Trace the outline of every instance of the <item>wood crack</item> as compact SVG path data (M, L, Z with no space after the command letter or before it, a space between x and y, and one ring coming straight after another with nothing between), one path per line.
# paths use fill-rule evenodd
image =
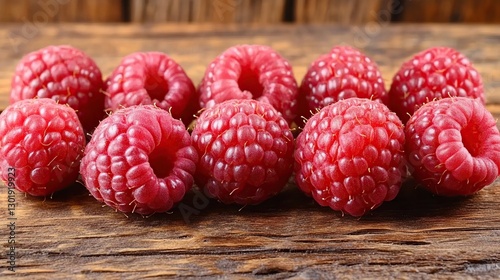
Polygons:
M307 254L311 255L316 254L328 254L332 253L339 254L362 253L370 254L369 253L381 252L383 250L368 249L364 249L359 249L240 249L234 250L190 251L183 250L175 251L148 251L119 253L101 254L83 254L78 257L119 257L132 256L173 255L190 255L194 256L207 255L236 255L253 254L257 253L262 254ZM390 251L396 253L398 251Z

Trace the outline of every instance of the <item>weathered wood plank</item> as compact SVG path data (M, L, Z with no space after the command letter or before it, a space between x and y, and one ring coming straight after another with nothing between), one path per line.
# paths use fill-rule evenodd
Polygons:
M307 0L296 0L294 9L295 11L295 19L297 23L318 23L333 22L345 24L365 24L369 22L373 22L378 21L380 17L379 14L383 12L384 20L390 21L390 15L393 9L392 4L393 0Z
M277 23L282 21L285 8L285 0L213 0L150 0L146 1L140 0L132 0L131 11L131 17L133 22L154 22L158 23L165 22L190 22L199 23L203 22L220 23Z
M129 18L134 22L173 22L262 23L275 23L282 22L285 9L290 8L294 13L296 22L301 23L334 22L346 24L362 24L379 21L381 16L389 21L390 12L402 8L401 12L393 13L394 20L406 22L441 22L496 23L500 22L500 6L498 0L443 0L439 1L429 0L300 0L293 1L279 0L132 0L108 0L104 1L96 0L0 0L0 22L34 22L38 23L55 22L122 22Z
M470 0L443 0L439 1L427 0L394 0L401 3L401 6L404 8L401 14L396 15L396 20L406 22L424 22L428 23L437 22L448 23L452 22L473 23L496 23L500 22L500 2L493 0L472 1Z
M188 217L177 207L169 214L157 214L148 218L117 213L95 201L82 186L78 185L45 199L29 197L16 193L16 229L17 277L27 279L100 279L136 279L140 277L160 278L176 276L216 278L227 277L283 279L324 278L434 278L438 279L461 278L496 278L500 271L500 203L500 179L471 198L448 199L435 197L415 188L415 182L409 180L397 198L361 219L347 217L316 205L312 199L306 197L292 184L278 196L259 206L238 207L222 205L212 200L208 201L191 192L182 204L195 208L197 212ZM33 38L19 44L17 53L8 39L0 42L0 105L4 107L7 101L9 83L13 68L23 54L50 44L71 44L84 50L93 57L107 76L124 55L134 51L158 50L166 52L177 60L197 84L200 80L207 64L225 48L242 42L268 44L288 58L294 67L295 76L300 80L312 60L336 44L347 43L362 49L380 65L388 86L392 76L402 62L415 52L434 45L447 45L458 48L471 58L483 76L488 93L489 110L500 118L499 74L497 70L500 65L496 47L500 40L500 30L494 26L475 26L472 30L463 26L433 25L401 25L389 26L361 41L358 29L332 25L322 26L310 25L263 27L259 26L247 27L211 25L140 25L92 26L75 24L62 26L46 25ZM7 252L7 191L3 186L0 190L0 218L3 222L2 249ZM0 37L8 38L21 30L19 25L2 25ZM13 275L6 268L5 255L0 256L0 278Z
M8 0L0 0L0 22L17 22L28 23L37 26L43 25L49 22L119 22L123 20L122 10L123 0L108 0L104 1L98 0L18 0L14 1Z

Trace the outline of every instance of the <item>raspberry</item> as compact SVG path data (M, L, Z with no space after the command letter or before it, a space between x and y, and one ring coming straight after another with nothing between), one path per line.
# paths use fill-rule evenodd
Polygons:
M157 212L165 212L172 208L175 203L180 201L193 184L193 176L198 158L196 151L191 144L190 136L182 122L173 118L167 111L157 108L152 105L139 105L118 110L100 123L85 150L81 165L80 172L87 188L96 199L119 211L147 215Z
M395 113L390 112L386 106L378 102L367 99L357 98L349 98L326 106L308 120L303 130L297 139L295 155L295 171L296 181L299 186L307 195L311 195L321 206L329 206L333 209L346 212L353 216L362 216L369 210L375 209L385 201L389 201L395 198L400 189L403 176L407 173L403 159L404 139L403 125Z
M479 74L468 59L462 54L452 48L442 47L433 47L417 54L412 58L404 63L394 77L389 93L389 107L396 113L405 124L411 115L421 106L425 103L437 99L460 96L475 98L485 105L485 99L482 80Z
M424 105L410 118L405 129L407 142L405 148L409 163L413 170L412 175L423 184L424 188L435 194L446 196L469 195L474 193L493 182L498 176L500 165L500 134L497 128L495 119L480 102L469 98L459 97L454 97L431 102Z
M120 64L112 73L106 82L106 90L107 94L105 100L106 108L112 111L115 111L123 107L127 107L135 105L155 105L160 108L169 111L174 118L181 119L186 126L194 119L194 115L198 110L195 87L190 79L180 65L164 53L156 52L140 52L131 54L122 59Z
M210 108L217 104L230 99L254 99L271 104L276 110L280 112L287 121L291 124L297 113L297 102L298 88L293 73L292 68L286 60L270 47L257 45L240 45L229 48L214 60L207 69L198 90L199 91L200 105L203 108Z
M92 131L105 116L104 105L104 95L101 91L103 87L102 75L100 70L93 60L83 52L70 46L50 46L28 54L21 59L16 68L15 73L12 79L10 97L11 104L20 100L35 98L52 98L60 104L67 104L76 110L78 116L81 123L86 131Z
M304 125L303 117L307 119L311 117L311 112L315 112L325 106L343 99L354 97L367 98L374 100L380 100L383 104L388 104L388 95L385 88L381 73L376 63L362 53L358 50L348 46L336 46L327 54L322 55L311 64L301 84L299 94L299 118L296 119L296 123L300 126Z
M293 156L293 136L285 119L269 104L254 100L242 100L228 100L202 112L192 133L193 144L201 156L197 168L196 177L198 185L203 188L208 195L216 198L225 203L250 204L257 204L271 197L281 191L287 182L292 172Z
M45 196L67 187L75 182L78 176L80 162L85 144L85 137L82 126L75 111L66 105L57 104L54 100L42 98L43 99L30 99L19 101L7 107L0 116L0 170L1 179L6 182L13 177L15 186L19 191L35 196Z

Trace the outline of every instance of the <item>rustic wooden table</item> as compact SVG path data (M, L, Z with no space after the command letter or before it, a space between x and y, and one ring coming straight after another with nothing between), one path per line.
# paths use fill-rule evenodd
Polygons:
M410 180L405 183L399 197L360 219L351 218L321 207L305 196L292 184L276 197L261 205L241 208L223 205L193 193L189 194L181 205L168 214L157 214L149 218L117 213L95 201L81 185L43 199L16 194L15 226L16 273L9 272L5 258L9 248L8 239L7 190L1 187L0 200L2 253L0 259L0 278L13 275L29 279L63 279L78 278L113 279L162 278L174 276L219 278L264 278L268 279L295 278L498 278L500 273L500 180L470 198L450 199L435 197L416 188L416 183ZM385 26L369 25L358 28L331 26L191 26L157 25L136 26L122 25L42 25L30 34L26 25L0 25L0 97L0 109L7 107L10 81L15 65L23 54L51 44L71 44L84 50L96 60L105 75L109 74L123 56L134 51L158 50L168 53L182 65L195 83L199 82L208 63L227 47L242 43L266 44L272 46L292 62L299 83L311 61L337 44L350 44L363 50L379 64L388 86L399 65L413 53L435 45L445 45L457 48L470 57L483 77L487 91L488 109L500 117L500 58L499 54L500 26L407 25Z

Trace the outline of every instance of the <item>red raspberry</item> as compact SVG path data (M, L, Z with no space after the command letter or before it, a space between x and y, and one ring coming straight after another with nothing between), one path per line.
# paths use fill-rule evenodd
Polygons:
M150 105L140 105L118 110L100 123L85 150L81 165L80 172L87 188L96 199L119 211L147 215L157 212L164 212L172 208L173 204L180 201L193 184L193 177L198 157L196 151L191 144L190 136L182 122L173 118L168 112Z
M93 60L83 52L70 46L49 46L34 52L30 53L23 57L17 66L12 80L10 98L10 104L20 100L35 98L51 98L57 101L61 104L67 104L76 110L79 119L86 131L92 131L105 116L104 105L104 95L101 91L103 87L101 71Z
M82 126L75 111L68 106L57 104L54 100L42 98L44 99L28 99L17 102L7 107L0 116L0 169L1 179L7 182L10 177L15 177L15 187L20 191L35 196L45 196L69 186L75 182L78 176L80 162L85 144L85 137ZM9 175L14 168L16 174Z
M388 96L381 73L376 63L362 53L358 50L348 46L336 46L327 54L322 55L311 64L304 78L300 87L299 100L299 116L295 122L301 127L304 123L303 117L307 119L311 117L311 113L332 103L348 98L355 97L366 98L374 100L380 100L383 104L388 104Z
M192 133L193 144L201 156L197 169L196 178L199 186L204 188L209 196L217 198L224 203L251 204L257 204L280 192L287 182L292 172L293 156L293 136L285 119L270 104L252 100L229 100L205 110L200 116Z
M279 111L288 122L292 122L297 113L297 100L298 88L293 73L292 68L286 60L270 47L257 45L240 45L229 48L214 60L207 69L198 90L199 91L200 105L203 108L210 108L217 104L230 99L254 99L271 104L275 109Z
M474 193L493 182L499 174L500 162L500 134L497 128L495 119L482 104L475 100L461 97L454 97L428 103L419 108L408 122L405 131L407 140L405 149L409 164L414 169L412 173L414 177L422 183L423 187L435 194L446 196L469 195Z
M110 110L115 111L121 108L136 105L155 105L160 108L169 111L174 118L181 119L186 126L194 119L194 115L199 109L196 98L196 91L192 82L180 65L164 53L156 52L140 52L131 54L122 59L120 64L112 73L106 82L106 89L107 95L105 99L106 108Z
M375 209L385 201L393 200L400 190L402 179L406 172L403 156L404 135L403 126L399 118L384 105L378 102L367 99L355 98L349 98L326 106L308 120L303 130L297 139L295 155L295 167L296 181L299 186L306 194L311 195L321 206L329 206L333 209L346 212L353 216L362 216L369 210Z
M452 48L442 47L433 47L417 54L412 58L404 63L394 77L389 94L389 107L398 114L403 123L407 122L409 118L419 107L428 102L437 99L459 96L476 98L485 105L485 99L482 80L479 74L468 59L462 54Z

